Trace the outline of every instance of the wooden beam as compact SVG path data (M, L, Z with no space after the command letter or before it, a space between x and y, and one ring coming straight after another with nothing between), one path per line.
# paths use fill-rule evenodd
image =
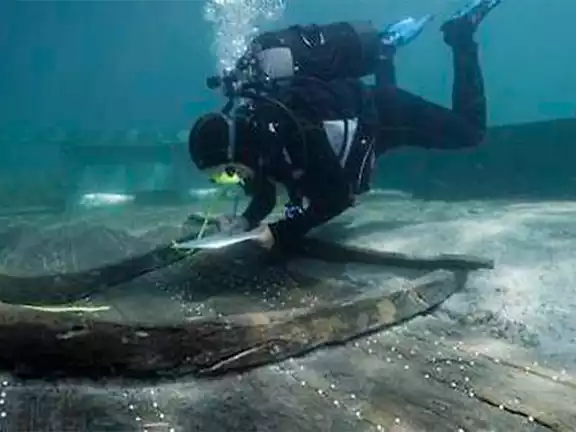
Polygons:
M201 273L206 275L221 271L231 272L232 265L237 271L241 270L231 257L242 256L246 258L251 255L256 260L266 261L265 254L257 248L240 245L223 251L203 251L189 254L175 249L170 245L162 245L147 253L129 258L120 262L101 267L73 273L50 274L41 276L25 277L0 274L0 301L7 303L41 305L66 303L75 301L129 281L154 271L160 270L185 259L188 260L190 268L202 269ZM382 266L430 271L443 269L454 271L472 271L482 269L489 269L493 267L492 261L465 256L414 257L403 254L384 252L336 244L311 238L305 238L298 253L305 256L330 262L346 262L351 261ZM196 237L194 233L177 240L183 241Z
M219 319L197 319L180 325L156 326L108 322L92 318L85 314L66 312L50 312L6 304L0 304L0 366L24 375L78 375L98 378L105 375L149 378L187 374L206 375L219 375L281 360L322 346L344 342L356 337L396 324L428 311L442 302L461 287L453 273L441 271L421 278L390 294L354 300L346 304L324 304L317 307L229 316Z

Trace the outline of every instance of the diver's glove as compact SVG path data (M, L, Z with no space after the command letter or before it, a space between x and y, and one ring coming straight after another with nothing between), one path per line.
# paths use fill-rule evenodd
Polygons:
M298 205L291 202L290 202L286 204L285 203L284 215L286 219L292 219L302 214L304 210L303 209L301 205Z
M225 234L232 235L248 231L250 227L250 225L247 219L241 216L220 216L217 221L218 228L220 232Z

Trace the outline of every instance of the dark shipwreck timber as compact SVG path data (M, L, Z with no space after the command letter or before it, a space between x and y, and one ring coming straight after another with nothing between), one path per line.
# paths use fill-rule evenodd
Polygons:
M412 279L396 279L396 283L368 295L345 283L313 277L288 268L284 263L270 263L261 249L249 242L217 251L203 251L187 254L175 250L169 245L115 264L89 271L33 277L0 276L0 366L21 374L35 375L128 376L148 377L219 374L273 362L301 354L321 346L339 343L401 322L431 310L461 288L467 271L493 267L491 262L454 257L423 259L353 248L310 239L300 252L301 256L340 262L347 256L349 262L362 262L387 268L404 264L407 268L422 268L421 277ZM121 319L114 315L114 300L106 301L106 291L111 288L120 293L129 285L139 293L160 289L166 292L180 291L192 301L222 298L235 305L218 316L188 317L163 324ZM103 295L105 304L110 304L111 313L66 310L50 311L31 307L81 300L87 296L101 304ZM262 307L262 293L268 289L285 300ZM312 303L305 300L312 297L321 299ZM334 292L346 293L335 297Z
M484 259L470 256L454 255L442 255L428 258L412 257L402 253L374 251L359 247L334 244L317 239L310 238L303 242L298 252L301 256L320 259L331 262L344 263L352 262L409 269L434 271L440 269L455 271L471 271L495 268L492 260Z
M0 274L0 301L7 303L47 305L72 302L169 266L193 255L198 252L188 253L175 249L170 245L162 245L146 253L126 259L120 262L97 268L73 273L59 273L28 277ZM390 267L431 271L437 270L466 271L474 271L484 269L491 269L495 266L492 261L473 257L455 255L431 257L414 257L399 253L382 252L328 242L319 239L305 238L295 256L314 258L328 262L369 264ZM191 240L196 234L182 237L178 242ZM216 255L211 259L219 259Z
M168 245L156 248L147 253L126 259L120 262L101 267L80 272L42 275L29 277L16 276L0 274L0 300L8 303L47 304L58 304L70 302L89 296L98 291L126 282L143 275L165 267L184 258L185 254ZM186 236L181 241L189 240L194 237Z
M459 280L453 273L438 271L408 284L405 288L386 295L361 299L342 305L324 305L293 310L243 314L219 319L197 319L180 325L156 326L107 322L68 312L49 312L5 304L0 305L0 364L18 373L44 376L58 374L92 376L113 375L147 377L167 375L174 376L183 374L214 375L265 364L303 353L320 346L338 343L403 321L426 312L446 299L459 288Z

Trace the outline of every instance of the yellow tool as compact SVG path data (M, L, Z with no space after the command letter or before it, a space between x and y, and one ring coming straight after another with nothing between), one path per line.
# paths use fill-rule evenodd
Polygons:
M242 184L242 178L237 173L229 174L224 171L211 177L211 181L219 185L225 186L221 190L216 193L213 200L212 199L206 211L203 223L197 236L197 240L201 239L205 232L208 225L209 219L215 204L231 187ZM233 213L236 215L240 191L235 196Z
M214 175L209 178L214 183L220 185L227 185L225 186L241 184L242 180L241 177L236 173L230 174L225 171Z

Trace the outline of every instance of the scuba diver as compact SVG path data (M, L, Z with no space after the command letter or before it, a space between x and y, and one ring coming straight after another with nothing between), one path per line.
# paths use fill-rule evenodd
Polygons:
M483 141L487 125L487 112L482 71L479 64L478 48L474 35L480 23L502 0L474 0L441 25L444 41L452 50L454 77L451 110L396 87L394 59L397 50L417 37L432 17L427 16L421 19L406 18L378 32L369 22L298 26L257 35L233 69L207 81L211 88L221 88L229 99L222 112L206 114L196 121L189 134L189 150L193 163L216 183L239 179L251 201L241 216L226 216L219 220L220 230L231 233L251 230L262 225L257 242L267 249L287 251L312 229L332 219L354 205L355 197L369 190L371 173L378 157L390 150L403 146L413 146L429 149L459 149L476 147ZM286 187L289 198L283 219L269 224L260 225L276 206L276 183ZM370 74L376 79L372 86L362 80Z

